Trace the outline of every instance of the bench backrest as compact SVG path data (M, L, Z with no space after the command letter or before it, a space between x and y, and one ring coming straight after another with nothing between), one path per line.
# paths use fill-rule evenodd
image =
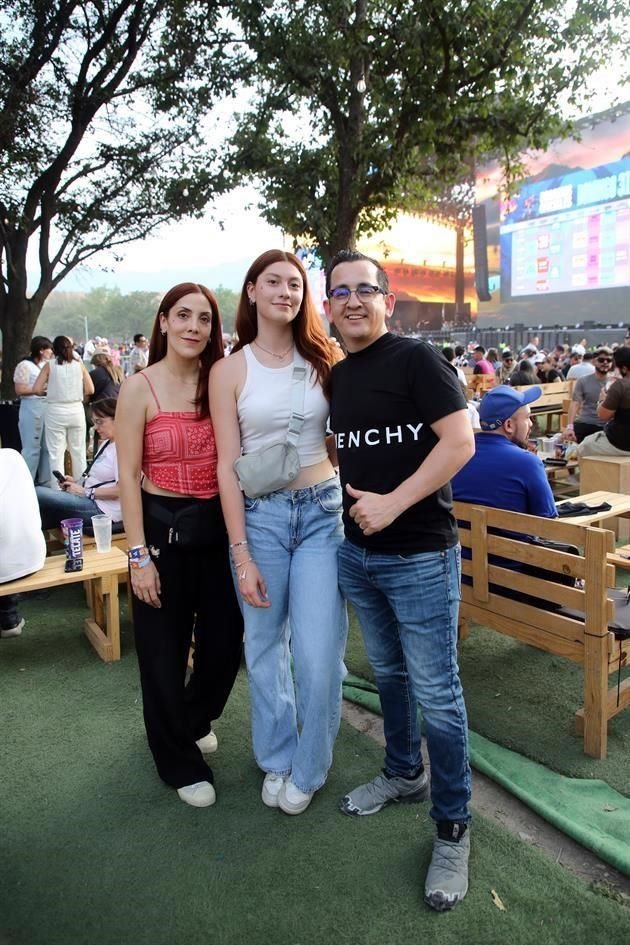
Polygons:
M553 407L561 411L563 402L564 401L571 398L573 388L575 381L564 381L541 384L542 396L531 405L532 412L540 412L545 408ZM524 386L516 386L515 389L524 392L530 389L528 384Z
M607 593L607 588L614 585L614 568L606 562L606 554L614 549L613 532L563 521L454 502L462 549L470 549L470 556L462 559L463 580L460 613L463 619L474 621L581 663L584 657L584 635L610 636L609 657L611 664L619 650L607 628L614 618L614 606ZM577 546L578 554L552 549L531 543L531 537ZM537 568L544 573L534 574L512 569L509 562L517 562L529 572ZM514 600L515 593L535 600L526 602ZM584 588L572 586L580 578L584 583ZM508 564L496 561L497 557L508 559Z

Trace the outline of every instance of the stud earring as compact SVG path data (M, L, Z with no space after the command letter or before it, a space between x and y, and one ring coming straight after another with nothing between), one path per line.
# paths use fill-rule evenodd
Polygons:
M161 329L161 335L164 336L167 334L166 329Z

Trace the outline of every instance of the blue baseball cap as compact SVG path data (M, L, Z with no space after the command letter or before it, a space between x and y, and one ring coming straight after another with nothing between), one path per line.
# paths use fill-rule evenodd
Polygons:
M479 408L480 426L482 430L489 431L496 430L521 407L531 403L539 398L542 394L542 388L536 385L532 385L525 391L519 391L512 387L505 385L500 385L487 392L481 401Z

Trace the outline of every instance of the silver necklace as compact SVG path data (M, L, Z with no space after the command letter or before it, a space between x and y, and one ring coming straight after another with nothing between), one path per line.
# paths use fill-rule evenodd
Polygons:
M283 360L292 350L294 346L292 341L290 346L284 352L279 354L272 351L266 348L257 341L256 339L253 343L264 352L274 358L278 360Z

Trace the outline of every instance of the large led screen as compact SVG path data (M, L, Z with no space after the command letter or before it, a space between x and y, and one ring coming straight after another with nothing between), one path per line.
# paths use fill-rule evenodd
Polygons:
M630 285L630 158L621 161L526 185L504 207L500 229L501 277L501 300L553 293L603 289Z

